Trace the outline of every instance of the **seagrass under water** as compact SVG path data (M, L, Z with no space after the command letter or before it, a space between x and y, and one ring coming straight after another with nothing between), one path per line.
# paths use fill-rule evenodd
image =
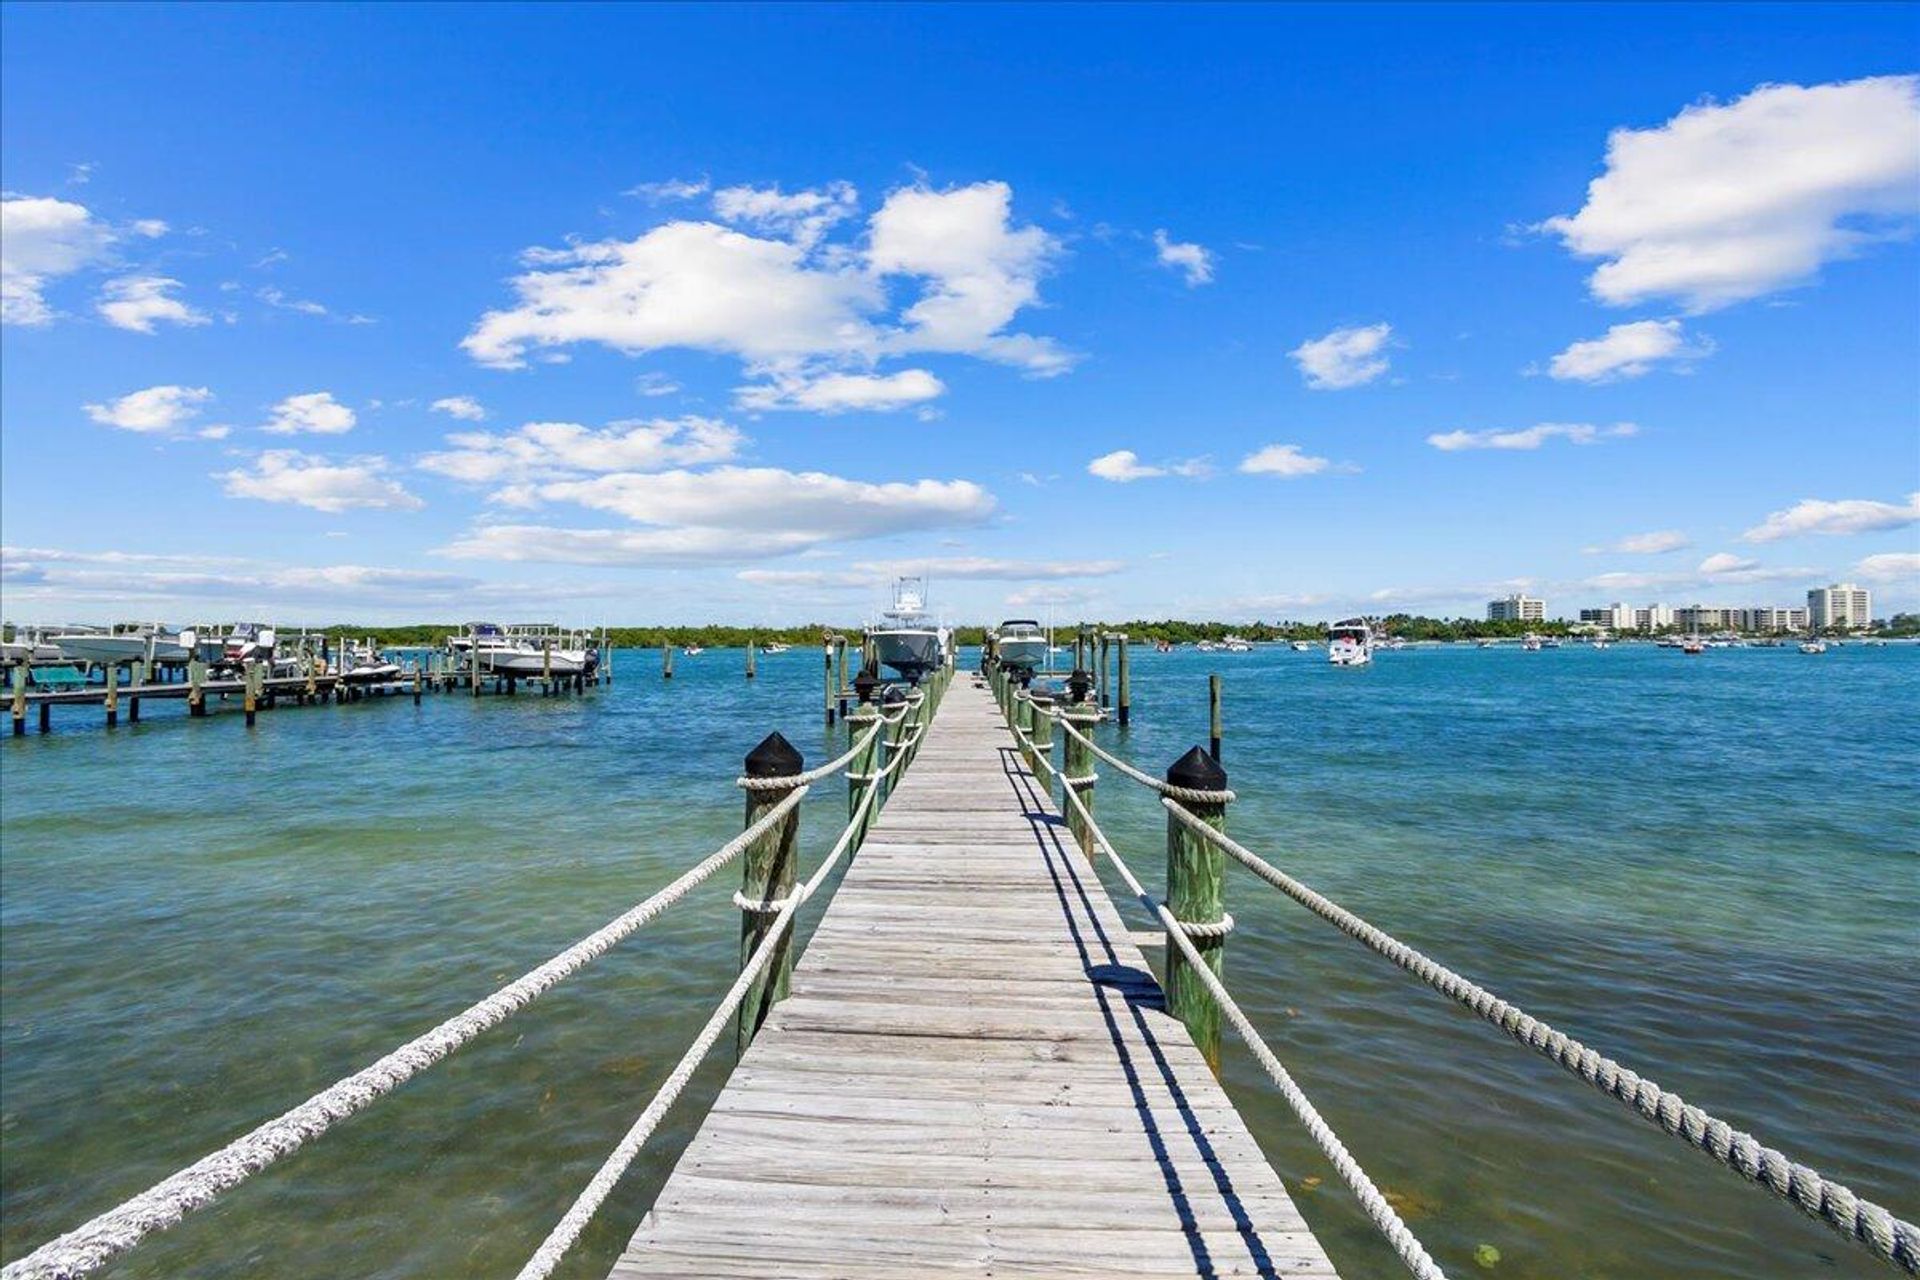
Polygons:
M1134 655L1135 724L1120 749L1156 769L1205 734L1205 671L1225 671L1234 832L1383 925L1911 1217L1920 1160L1911 960L1920 876L1914 829L1920 651L1720 651L1698 658L1632 647L1542 654L1454 649L1384 653L1372 671L1334 671L1308 653ZM8 1260L358 1066L629 905L739 828L738 757L772 727L822 761L817 662L767 657L749 684L734 652L681 660L669 685L651 655L622 655L620 684L579 699L446 699L268 714L250 737L234 715L188 724L153 708L139 730L71 727L0 751L0 923L5 925L0 1205ZM1324 1111L1449 1271L1581 1276L1875 1275L1872 1262L1610 1109L1243 877L1230 884L1229 982ZM482 1042L198 1219L143 1247L117 1274L510 1275L665 1074L731 976L738 933L727 885L716 885ZM1249 1064L1229 1047L1228 1085L1345 1275L1396 1272ZM603 1274L725 1070L722 1053L607 1208L567 1274ZM1148 797L1102 789L1102 823L1155 884L1165 817ZM805 829L830 836L845 800L827 789Z

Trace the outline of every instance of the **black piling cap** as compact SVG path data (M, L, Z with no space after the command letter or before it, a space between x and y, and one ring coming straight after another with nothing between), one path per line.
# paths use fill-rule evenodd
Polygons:
M878 676L871 668L863 668L852 682L859 703L864 705L873 703L873 693L880 683Z
M802 772L803 757L779 732L773 732L745 756L744 769L747 777L764 778L792 776Z
M1093 684L1091 673L1077 668L1070 675L1067 682L1071 700L1075 704L1085 703Z
M1031 701L1037 704L1048 706L1052 706L1055 700L1053 687L1044 681L1039 681L1031 684L1029 694Z
M1214 791L1227 789L1228 776L1217 760L1199 746L1194 746L1167 769L1165 779L1169 784L1193 790Z
M898 685L888 685L882 700L886 706L896 706L906 703L909 695L906 690Z

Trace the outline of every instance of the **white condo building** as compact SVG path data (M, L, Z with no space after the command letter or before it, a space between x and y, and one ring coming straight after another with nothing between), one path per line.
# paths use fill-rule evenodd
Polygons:
M1579 622L1593 624L1616 631L1628 631L1636 629L1636 609L1623 603L1617 603L1595 608L1584 608L1579 611Z
M1644 632L1652 632L1672 627L1675 622L1674 611L1671 606L1660 604L1651 604L1633 609L1633 629Z
M1501 600L1490 601L1487 606L1488 621L1544 621L1545 601L1517 593Z
M1837 583L1807 592L1807 619L1811 629L1822 630L1830 628L1863 629L1871 625L1871 606L1870 591L1850 583Z

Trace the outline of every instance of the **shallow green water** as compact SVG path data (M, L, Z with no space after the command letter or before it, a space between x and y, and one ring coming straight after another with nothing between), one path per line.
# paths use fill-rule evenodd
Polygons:
M1305 880L1523 1006L1904 1215L1920 1217L1920 770L1920 647L1847 648L1813 659L1790 651L1418 649L1384 654L1370 671L1334 671L1314 654L1134 654L1135 727L1108 740L1156 769L1205 735L1205 672L1225 672L1233 831ZM738 757L775 727L816 761L843 740L820 726L818 656L796 649L745 682L737 650L681 659L669 684L650 655L622 654L619 683L578 699L447 697L270 713L249 733L233 708L194 723L166 704L108 734L91 712L56 713L56 733L0 745L0 1257L12 1259L368 1061L610 918L739 829ZM1863 1253L1643 1123L1238 872L1228 979L1298 1078L1453 1275L1713 1278L1885 1274ZM732 976L737 927L728 875L461 1054L119 1264L117 1276L511 1276L651 1094ZM1228 1046L1229 1087L1348 1278L1400 1274L1248 1057ZM599 1219L565 1275L603 1275L725 1076L719 1053ZM1162 815L1148 796L1108 781L1098 795L1105 823L1151 884L1161 881ZM809 802L810 854L837 829L838 786ZM1483 1243L1500 1250L1490 1273L1473 1260Z

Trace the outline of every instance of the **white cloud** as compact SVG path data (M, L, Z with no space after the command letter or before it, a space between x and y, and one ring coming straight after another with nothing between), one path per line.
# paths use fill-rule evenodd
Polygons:
M1577 213L1543 222L1577 256L1607 259L1588 279L1593 296L1620 306L1656 297L1678 297L1691 312L1706 311L1806 281L1826 262L1849 256L1920 211L1920 77L1903 74L1812 86L1766 84L1731 104L1698 103L1654 129L1617 129L1609 136L1605 172L1588 186L1586 203Z
M251 469L238 469L216 474L228 496L295 504L323 512L336 513L350 509L417 510L425 503L385 474L389 466L384 458L369 456L336 461L292 450L269 450L255 457Z
M313 300L294 298L278 288L269 286L256 290L256 296L262 301L275 308L317 317L328 317L331 313L328 307Z
M1920 522L1920 491L1909 495L1904 504L1861 499L1847 500L1804 499L1788 509L1770 513L1761 524L1741 534L1743 542L1762 543L1802 535L1847 535L1900 528Z
M182 287L177 279L155 276L128 276L109 281L103 286L97 310L114 327L146 334L153 334L155 322L166 322L186 326L206 325L210 321L205 314L168 295L169 291Z
M1656 363L1668 362L1683 368L1691 361L1709 355L1714 350L1712 342L1704 338L1688 339L1678 319L1639 321L1611 326L1601 338L1575 342L1550 360L1549 373L1554 379L1598 383L1638 377L1650 372Z
M1110 559L1043 561L971 556L860 562L852 568L867 573L873 581L886 581L899 576L923 574L933 579L1003 581L1055 580L1110 576L1121 572L1127 567L1124 561Z
M1272 444L1259 449L1242 460L1238 468L1241 473L1271 475L1286 478L1293 478L1326 472L1332 465L1329 459L1303 454L1299 446L1288 444Z
M1172 241L1165 229L1157 229L1152 233L1159 265L1180 271L1189 287L1196 287L1213 282L1216 255L1198 243Z
M115 238L111 228L93 217L86 206L50 197L0 196L0 322L29 326L47 325L54 315L42 292L51 281L104 260Z
M528 423L508 435L480 432L455 433L447 438L453 449L423 456L418 465L423 469L466 483L491 483L507 480L551 479L572 474L648 470L725 461L735 456L744 440L738 430L721 421L690 416L676 419L618 421L599 431L580 424L559 422Z
M1879 583L1904 583L1910 585L1920 582L1920 553L1892 552L1866 556L1853 567L1849 576L1856 579Z
M1711 555L1704 559L1697 568L1697 572L1703 575L1714 576L1750 571L1759 567L1758 561L1723 552Z
M802 533L773 530L745 531L707 527L632 529L583 529L538 525L481 525L439 551L450 558L488 561L616 565L689 566L732 563L793 553L812 545Z
M638 184L622 194L656 203L664 201L692 199L707 192L710 186L709 180L704 176L698 180L669 179L661 181Z
M1390 362L1382 353L1391 339L1391 324L1380 322L1372 325L1337 329L1320 338L1307 341L1288 353L1298 366L1309 387L1313 389L1344 389L1359 386L1374 380L1387 372Z
M233 428L227 424L214 424L200 429L194 433L197 438L216 441L226 439L231 435Z
M434 400L429 407L430 411L443 413L461 421L476 422L483 421L487 416L486 411L477 399L468 395L456 395Z
M1049 339L1005 331L1020 309L1038 303L1038 281L1059 246L1042 228L1012 225L1009 187L989 181L944 192L918 187L894 191L869 220L866 245L810 241L817 220L853 198L851 189L835 184L812 214L792 207L808 195L729 188L725 207L754 226L774 226L796 238L754 236L713 222L669 221L629 241L613 240L526 251L527 271L513 280L516 305L485 314L461 344L475 360L498 367L523 367L531 354L592 341L633 355L671 346L736 355L758 376L816 376L825 370L864 373L885 356L927 352L964 354L1015 365L1038 377L1064 371L1073 361ZM894 314L888 284L902 276L918 281L917 298Z
M163 220L157 219L139 219L132 223L132 230L137 234L143 237L153 239L165 236L170 230L169 224Z
M1067 585L1051 584L1029 586L1008 594L1005 598L1005 605L1014 608L1032 608L1040 606L1069 606L1090 604L1100 597L1100 592L1094 588Z
M784 193L776 186L765 188L735 186L714 191L713 209L722 220L788 238L805 248L815 247L833 225L853 215L858 209L858 191L848 182L832 182L823 189Z
M198 415L212 394L207 387L189 387L168 384L155 386L129 393L106 403L90 403L83 406L91 420L102 425L142 433L169 433Z
M635 389L641 396L651 398L674 394L681 389L679 384L666 375L658 372L648 372L635 379Z
M919 187L894 190L871 219L867 267L878 275L909 275L923 280L923 295L901 315L906 330L889 336L888 349L969 354L1021 367L1034 376L1050 376L1070 369L1074 359L1049 339L1002 332L1022 308L1038 303L1038 282L1059 251L1059 242L1039 226L1013 227L1011 210L1012 190L1005 182L989 181L943 191Z
M336 401L330 392L322 391L289 396L273 407L271 420L261 429L272 434L341 434L349 431L356 425L357 416L351 408Z
M740 408L756 411L801 410L834 415L848 410L889 411L915 406L937 398L945 392L945 385L927 369L907 369L889 375L854 373L825 373L815 374L774 372L770 382L736 388L735 399Z
M1638 434L1638 427L1631 423L1621 423L1608 427L1585 424L1540 423L1528 428L1508 431L1492 430L1473 431L1459 430L1428 435L1427 441L1432 447L1445 451L1485 449L1502 450L1536 450L1550 439L1564 439L1575 445L1590 445L1606 439L1629 437Z
M1210 474L1212 468L1204 456L1171 463L1150 465L1143 463L1133 450L1120 449L1093 459L1087 466L1088 473L1102 479L1118 483L1128 483L1142 479L1176 476L1196 478Z
M726 529L794 532L810 543L977 523L991 514L995 504L991 495L974 483L962 480L872 483L822 473L726 466L699 472L682 469L651 473L619 472L590 478L554 481L531 486L517 496L535 502L569 502L592 509L616 513L643 524L709 526Z
M1663 530L1628 536L1608 546L1592 546L1583 549L1586 554L1599 554L1605 552L1629 554L1662 554L1684 549L1692 545L1690 540L1684 533L1674 530Z

